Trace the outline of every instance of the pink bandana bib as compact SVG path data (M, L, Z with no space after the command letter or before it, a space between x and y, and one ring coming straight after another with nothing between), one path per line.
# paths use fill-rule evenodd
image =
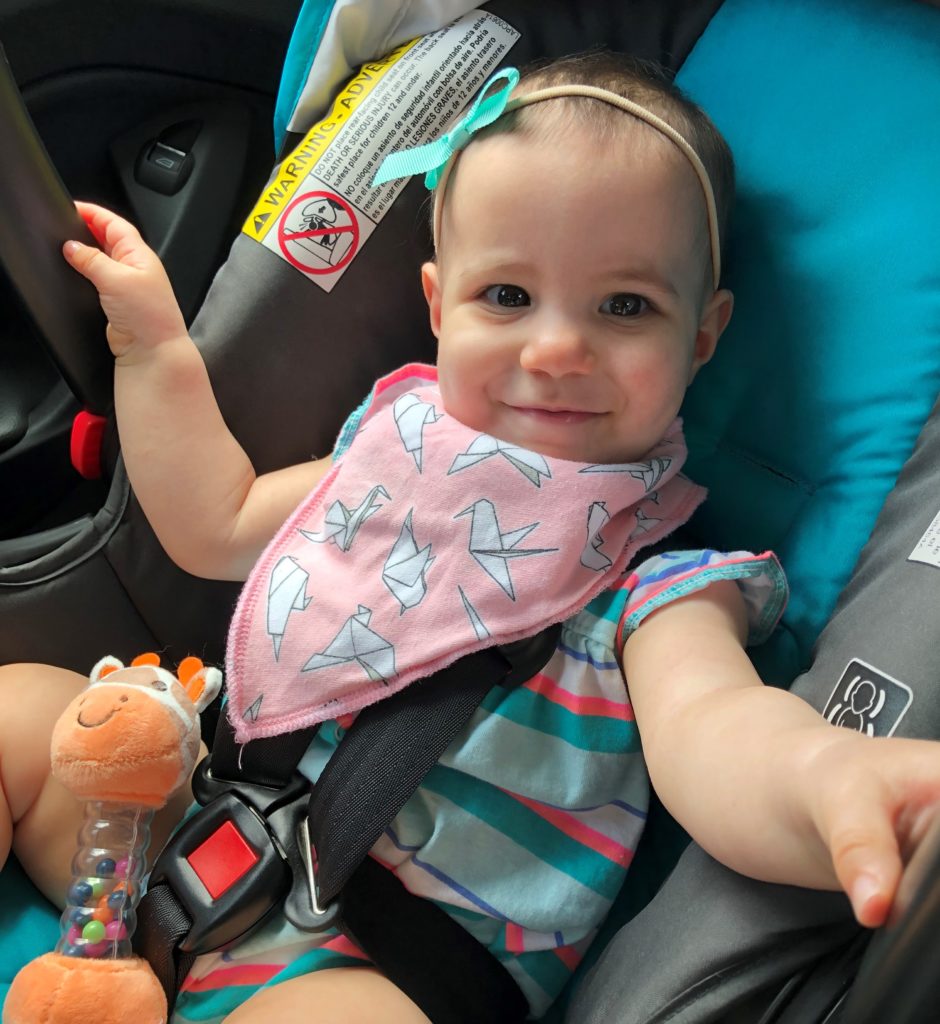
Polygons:
M688 518L706 492L678 474L687 454L679 419L641 462L597 465L549 458L470 429L444 412L433 367L412 363L377 383L348 450L278 532L252 571L241 594L230 631L227 658L228 712L239 742L290 731L359 710L475 650L528 636L581 610L594 596L618 582L637 550L670 533Z

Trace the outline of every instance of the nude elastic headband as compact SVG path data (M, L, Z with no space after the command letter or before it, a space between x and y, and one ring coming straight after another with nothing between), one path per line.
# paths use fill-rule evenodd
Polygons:
M435 248L440 237L444 193L457 156L477 131L494 122L505 113L536 103L567 96L580 96L595 99L616 107L646 123L668 139L682 152L692 167L701 185L706 207L714 287L718 289L721 267L719 228L713 189L706 169L696 151L678 131L657 115L631 100L599 87L575 84L547 87L510 100L509 95L520 79L516 68L504 68L488 80L467 112L452 129L433 142L397 152L386 157L373 180L373 185L423 172L426 186L435 191L433 225ZM497 91L490 91L498 82L505 82Z

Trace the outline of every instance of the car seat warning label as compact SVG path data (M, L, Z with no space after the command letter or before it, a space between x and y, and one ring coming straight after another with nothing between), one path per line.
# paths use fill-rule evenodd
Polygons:
M338 95L327 117L312 128L291 154L283 161L244 224L242 232L266 247L329 292L410 179L392 180L374 189L370 184L384 157L390 152L435 140L466 106L521 34L500 18L476 9L438 32L404 44L384 58L364 65Z
M359 238L358 219L350 204L336 194L322 191L303 193L292 201L278 220L278 245L283 256L290 264L305 273L317 275L340 273L353 258L358 248Z
M924 563L940 569L940 513L938 513L916 545L908 557L908 561Z

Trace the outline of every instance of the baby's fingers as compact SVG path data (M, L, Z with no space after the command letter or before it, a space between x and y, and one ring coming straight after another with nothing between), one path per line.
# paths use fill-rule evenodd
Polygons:
M830 825L829 848L838 881L848 896L857 920L865 927L877 927L884 923L893 900L902 870L902 862L894 827L885 812L884 806L872 799L859 799L838 811Z
M121 267L112 259L99 249L71 239L63 245L63 254L67 262L78 272L93 283L100 293L108 291L121 277Z
M76 208L104 253L117 261L142 269L146 267L152 258L152 254L136 227L128 221L104 207L82 201L75 201Z

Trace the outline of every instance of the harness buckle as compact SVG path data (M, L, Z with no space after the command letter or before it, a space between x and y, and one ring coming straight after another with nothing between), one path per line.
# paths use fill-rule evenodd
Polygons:
M278 904L291 883L290 869L280 845L260 814L232 790L218 796L184 823L161 853L150 876L150 889L162 882L169 886L191 921L191 927L178 945L182 951L196 955L225 947L254 930Z
M307 825L308 781L297 772L283 789L278 789L215 778L206 757L193 775L193 794L204 806L183 823L161 853L150 876L150 888L162 882L170 887L191 921L191 927L179 944L180 951L197 955L229 946L251 933L282 903L289 920L304 931L322 931L338 923L340 912L339 899L322 909L316 899L316 878Z

